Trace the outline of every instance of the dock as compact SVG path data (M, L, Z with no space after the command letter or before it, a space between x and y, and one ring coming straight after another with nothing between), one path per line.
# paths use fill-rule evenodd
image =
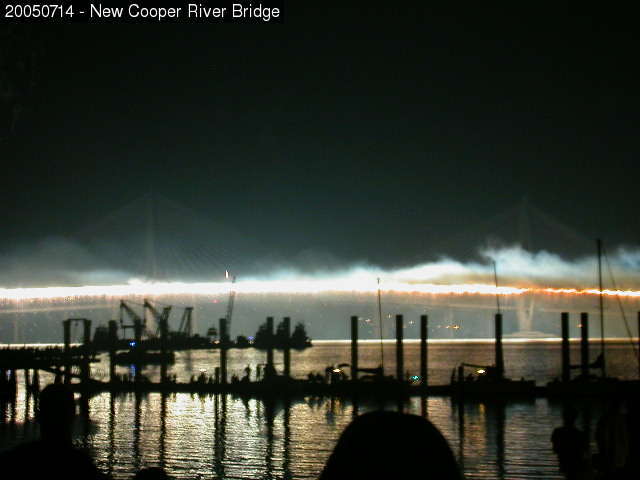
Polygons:
M63 381L74 390L92 395L104 392L119 393L161 393L230 394L244 397L265 398L313 396L326 397L393 398L401 399L413 396L450 396L460 400L469 399L599 396L640 396L640 380L627 381L590 375L590 369L600 368L598 361L589 363L588 315L581 313L581 364L569 365L568 313L561 313L562 337L562 373L560 378L543 386L529 380L510 380L504 376L504 362L502 356L502 315L495 314L495 364L476 370L482 374L464 375L464 366L483 367L469 364L458 365L457 373L448 385L428 385L428 316L420 316L420 375L408 379L404 370L403 315L396 315L396 376L384 376L382 368L360 368L358 354L358 316L350 317L351 337L351 364L342 364L352 370L349 375L339 367L319 378L310 375L308 379L291 379L291 357L284 345L284 367L281 374L275 372L273 346L267 347L264 377L260 380L227 378L227 358L229 347L226 318L220 319L219 365L215 377L194 379L189 382L178 382L168 375L167 349L161 347L161 382L149 382L141 373L143 365L136 365L137 375L130 379L124 379L115 373L116 355L116 322L109 323L113 348L109 349L110 364L108 381L98 380L90 377L90 363L97 360L90 344L90 319L68 319L63 322L65 343L63 347L31 348L7 348L0 350L0 394L6 399L16 392L16 371L23 369L27 391L38 391L38 370L54 373L58 381ZM72 347L70 343L70 325L76 321L84 326L83 345ZM160 346L165 345L167 325L161 325ZM267 333L273 336L273 317L267 317ZM573 368L581 370L578 376L571 378ZM285 328L291 323L285 318Z

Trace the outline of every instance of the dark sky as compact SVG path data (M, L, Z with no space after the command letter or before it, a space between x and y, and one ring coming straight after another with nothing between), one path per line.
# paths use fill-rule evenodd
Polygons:
M640 231L637 214L639 77L636 73L638 38L627 11L571 11L565 8L499 11L480 6L446 14L424 7L367 8L328 7L317 1L301 7L288 2L284 24L142 24L2 25L3 79L18 94L3 98L2 183L2 252L30 245L49 235L74 239L77 233L152 191L244 236L280 258L323 252L345 260L365 260L385 266L406 265L447 251L454 255L479 246L487 227L524 199L587 239L599 235L611 243L637 244ZM553 240L534 230L535 245L543 249ZM9 114L13 101L22 108L19 117ZM115 241L130 232L111 232ZM15 119L13 132L5 125Z

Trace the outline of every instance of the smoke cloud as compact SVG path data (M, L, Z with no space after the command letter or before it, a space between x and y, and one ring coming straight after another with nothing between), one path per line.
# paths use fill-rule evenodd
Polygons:
M409 319L427 311L436 325L442 325L443 330L434 337L450 334L445 325L466 323L459 335L469 338L483 338L491 335L488 317L495 309L494 268L495 260L500 289L532 289L530 294L509 296L506 290L500 302L512 331L540 331L547 335L557 335L559 311L590 311L598 303L579 295L558 297L538 295L533 290L547 288L597 289L597 257L593 255L572 259L544 250L529 252L518 245L478 250L477 260L463 261L446 256L408 268L386 269L363 262L347 262L327 253L304 252L287 264L264 263L260 272L230 271L238 278L233 287L221 269L208 266L210 277L197 284L190 278L177 276L156 282L138 271L116 268L88 246L62 238L48 238L35 245L0 254L2 313L12 313L0 319L0 337L21 341L20 331L24 331L25 339L47 341L59 338L59 320L75 312L74 308L104 308L108 310L82 310L83 314L96 320L108 318L107 312L125 297L138 301L146 295L172 305L195 305L199 316L206 322L225 315L230 288L238 292L234 325L234 332L252 333L266 315L287 315L306 322L312 338L345 338L344 320L355 313L365 318L377 318L376 290L378 278L383 292L383 314L405 313ZM640 248L626 246L616 248L602 259L604 289L640 290ZM612 328L608 335L625 335L622 321L613 317L619 308L611 301L608 314ZM157 258L169 271L171 257ZM80 287L89 287L66 289L41 289L28 287ZM368 330L364 334L376 339L378 333ZM434 293L438 295L408 295L412 292ZM21 322L8 322L12 318L20 318ZM13 325L24 325L24 330L17 329Z
M55 285L69 286L91 284L96 285L126 282L132 275L128 272L111 268L108 264L80 243L61 237L49 237L39 241L33 245L20 247L0 254L0 269L2 276L0 287L8 288L23 287L41 287Z
M407 268L385 269L363 262L347 262L329 253L306 250L295 256L289 264L277 266L272 262L262 262L260 272L230 272L238 276L238 281L288 281L305 280L344 281L365 279L409 283L463 284L474 283L494 285L493 261L496 265L499 285L520 287L591 288L597 287L597 257L593 255L569 260L558 254L544 250L530 252L517 245L507 247L478 249L478 260L463 262L445 255L433 261ZM149 281L155 280L135 272L111 267L107 261L87 247L65 238L46 238L31 247L23 247L0 255L0 269L3 273L0 288L55 286L108 285L130 282L132 278ZM607 288L636 289L640 287L640 247L620 246L602 258L603 280ZM225 281L217 263L211 268L209 281ZM189 281L189 278L172 278L167 281ZM166 262L172 260L164 258L157 262ZM165 265L166 270L171 270L171 265Z
M411 283L459 284L476 283L493 285L495 281L493 263L495 261L499 285L526 287L530 286L579 289L594 288L598 287L598 260L596 255L586 256L575 259L565 259L561 255L546 251L529 252L518 245L508 247L479 249L479 260L463 262L447 256L443 256L434 261L407 268L388 270L363 262L352 264L347 267L339 267L345 262L339 262L332 257L329 263L316 263L316 269L311 268L307 260L302 267L293 266L273 268L270 272L252 276L251 280L326 280L332 278L342 281L350 279L380 278L384 281ZM640 288L640 250L636 247L617 247L612 254L606 255L602 258L603 283L609 288L630 289ZM305 258L322 258L327 255L315 256L307 253Z

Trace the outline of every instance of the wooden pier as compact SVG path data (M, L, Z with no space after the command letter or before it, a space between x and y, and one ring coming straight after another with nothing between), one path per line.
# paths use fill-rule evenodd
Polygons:
M214 378L204 378L185 383L173 381L167 374L167 361L162 361L160 382L149 382L141 375L142 365L137 365L135 377L125 380L115 374L116 335L109 335L114 343L109 350L110 364L108 381L93 380L90 375L90 362L96 361L95 352L91 350L89 332L91 322L86 319L68 319L63 322L65 343L63 347L31 348L7 348L0 350L0 390L6 398L16 391L17 370L23 370L27 391L38 391L39 370L50 372L76 390L91 394L104 392L121 393L135 392L150 393L232 394L242 396L263 398L267 397L332 396L339 397L406 398L410 396L452 396L459 399L490 398L520 398L582 396L640 396L640 381L623 381L612 378L600 378L589 374L589 369L601 367L596 362L589 364L588 315L581 314L581 335L580 364L572 367L569 360L569 344L568 313L561 313L562 338L561 342L562 370L561 379L539 387L532 381L513 381L505 377L501 338L502 316L497 313L495 320L496 340L494 365L485 367L492 373L469 380L461 366L449 385L428 385L428 319L426 315L420 316L420 376L409 380L403 369L404 360L403 339L403 315L396 315L396 376L385 376L382 368L360 368L358 356L358 317L351 317L351 364L344 365L352 369L349 376L340 368L327 373L325 378L294 379L290 377L290 356L285 345L283 370L280 375L275 371L273 346L267 348L264 375L260 381L250 381L248 376L240 380L227 378L228 333L226 319L220 319L219 371ZM70 343L70 326L74 321L84 325L83 345L72 347ZM267 317L267 330L273 338L273 317ZM571 378L571 368L579 369L580 373L575 379ZM167 326L160 325L161 339L166 336ZM115 333L117 327L110 323L110 332ZM165 347L160 353L168 353ZM361 376L362 371L371 374Z
M24 371L25 386L27 391L38 392L40 387L39 382L39 371L45 371L55 375L67 384L71 384L74 378L79 379L82 384L87 384L95 381L90 378L90 364L98 361L95 354L90 345L90 335L91 321L87 319L68 319L63 322L64 340L64 347L53 347L37 348L29 347L0 349L0 398L9 397L16 392L18 372ZM71 327L72 323L82 323L84 328L83 335L83 344L76 346L71 346Z

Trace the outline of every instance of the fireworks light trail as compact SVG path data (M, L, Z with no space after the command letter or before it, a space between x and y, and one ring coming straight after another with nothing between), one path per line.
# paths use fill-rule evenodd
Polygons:
M338 271L317 270L313 273L304 273L294 268L282 267L260 277L241 277L232 287L238 294L275 295L350 294L375 294L378 289L377 277L382 279L381 290L385 293L412 295L438 295L516 296L524 294L539 294L573 296L598 296L600 291L592 286L595 276L595 259L590 256L569 261L547 251L529 252L518 247L481 251L484 258L497 264L506 285L497 287L493 284L494 272L486 263L464 262L444 257L436 261L406 268L386 271L366 264L346 266ZM0 302L36 302L40 300L60 300L69 302L84 299L112 297L190 295L212 296L229 294L231 273L227 269L218 281L196 282L179 281L163 282L135 279L124 273L111 281L111 285L97 285L91 280L100 276L71 272L63 278L76 278L76 282L88 285L14 288L0 288ZM640 249L619 248L611 258L621 289L603 289L603 295L631 298L640 297L640 279L638 275L640 268Z
M164 282L150 283L138 281L133 281L128 284L100 286L52 287L0 289L0 301L78 300L82 298L109 297L179 295L227 295L230 287L228 282ZM530 293L555 294L575 296L580 295L600 295L600 290L592 288L585 289L567 288L497 286L486 284L443 284L390 281L383 283L381 291L398 294L444 295L502 295L509 296ZM334 278L334 279L270 280L250 280L237 282L234 287L239 294L293 294L352 293L376 293L378 288L375 279ZM640 297L640 290L614 290L604 289L603 294L609 296L632 297Z

